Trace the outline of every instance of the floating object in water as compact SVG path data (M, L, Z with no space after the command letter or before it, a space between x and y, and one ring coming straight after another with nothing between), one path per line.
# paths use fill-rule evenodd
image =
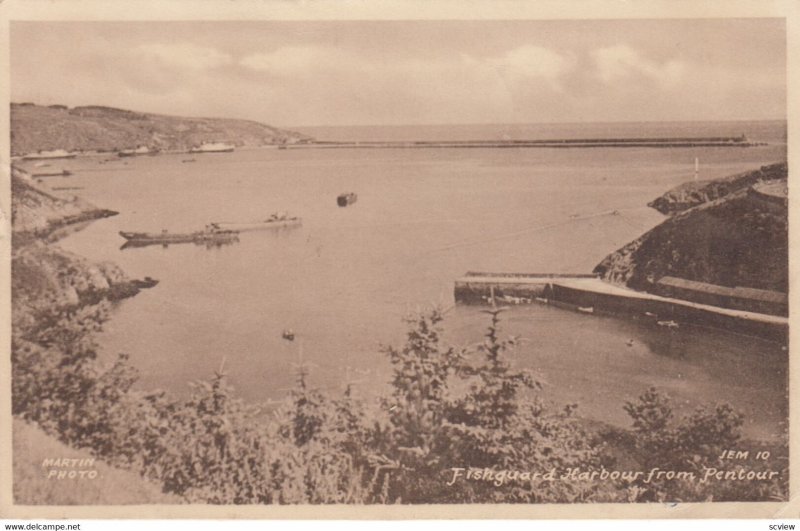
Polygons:
M147 276L143 278L145 279L135 280L134 279L133 283L137 288L144 289L148 289L155 286L160 282L156 279L152 279L154 278Z
M38 178L43 177L53 177L68 176L72 175L72 172L65 170L46 170L36 173L32 173L32 177Z
M208 142L201 145L193 147L189 149L188 153L210 153L233 152L236 146L230 144L218 142Z
M295 335L292 329L284 329L282 333L282 338L288 340L288 341L292 341L295 339Z
M211 223L204 230L187 233L169 233L166 229L159 233L148 233L120 231L119 234L130 243L141 244L147 244L196 243L219 242L238 240L238 231L222 229L216 224Z
M594 313L594 308L592 307L577 307L577 311L585 313Z
M356 202L357 200L357 194L352 192L340 194L337 198L337 202L338 206L343 207L347 206Z
M289 216L285 213L273 214L268 218L262 221L248 222L219 222L215 223L220 229L234 230L239 232L260 230L284 227L298 226L302 224L302 219L296 216Z
M152 150L147 146L140 146L134 149L126 149L122 150L117 153L118 157L131 157L143 155L153 155L158 153L158 150Z
M542 303L547 304L549 302L547 298L537 297L535 297L535 300Z
M25 160L57 159L62 158L75 158L78 154L74 152L68 152L62 149L57 149L50 151L39 151L35 153L31 153L27 154L22 157Z
M674 321L671 320L667 321L657 321L658 326L663 326L669 328L678 328L679 324Z

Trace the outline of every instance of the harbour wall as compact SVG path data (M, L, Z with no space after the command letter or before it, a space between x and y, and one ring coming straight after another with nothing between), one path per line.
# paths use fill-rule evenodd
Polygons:
M481 276L467 274L455 282L454 292L456 303L467 304L488 304L493 298L496 303L512 304L545 303L568 309L633 319L656 326L673 326L682 324L708 327L761 338L786 344L788 340L788 319L774 316L727 309L643 293L611 285L592 275L520 275L482 273Z

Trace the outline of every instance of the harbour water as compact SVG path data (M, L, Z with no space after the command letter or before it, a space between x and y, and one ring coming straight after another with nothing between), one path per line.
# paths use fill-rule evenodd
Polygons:
M286 149L249 149L225 154L165 155L119 159L112 157L80 158L62 163L73 176L48 179L46 185L83 187L77 193L96 205L121 212L64 239L61 246L89 259L115 262L132 276L159 278L159 285L119 304L99 340L104 358L126 351L141 374L140 387L186 394L189 382L211 376L224 357L229 380L240 396L254 403L278 399L292 387L298 363L311 366L310 383L333 392L351 381L365 397L388 391L389 367L380 345L403 343L403 316L435 303L446 309L445 338L457 346L479 342L488 317L476 307L453 306L453 280L467 271L587 273L605 256L660 222L664 218L645 204L675 185L693 179L695 157L700 160L700 179L721 177L786 158L785 122L735 123L636 124L298 129L322 140L418 140L654 136L721 136L746 134L749 140L770 143L752 148L434 149ZM527 339L513 357L516 365L533 369L545 383L544 396L560 404L577 402L583 416L625 426L623 404L653 386L670 395L680 413L704 404L728 401L746 415L745 434L762 439L782 434L787 413L787 352L776 343L699 328L655 329L633 322L534 305L516 307L504 314L503 330ZM244 222L262 219L279 210L303 217L302 227L241 234L239 243L218 247L190 244L123 249L118 231L192 231L214 221ZM352 190L359 200L346 208L337 207L336 196ZM287 327L297 334L293 342L281 338Z

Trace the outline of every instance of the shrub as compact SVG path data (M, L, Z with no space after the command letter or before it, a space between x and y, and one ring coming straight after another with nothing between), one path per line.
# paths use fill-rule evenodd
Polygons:
M626 403L624 408L633 421L633 444L637 458L645 472L657 468L663 471L683 471L693 473L693 478L656 479L646 482L641 477L636 483L636 501L768 501L786 498L788 471L783 464L778 467L781 474L769 481L745 481L729 480L706 482L700 481L708 468L729 471L774 471L769 462L753 460L732 465L719 458L723 451L753 444L742 445L740 429L743 423L743 416L726 403L712 407L700 407L679 421L675 421L668 397L651 388L635 401Z

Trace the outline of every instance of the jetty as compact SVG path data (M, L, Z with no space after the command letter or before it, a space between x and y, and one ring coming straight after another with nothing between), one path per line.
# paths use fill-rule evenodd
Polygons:
M467 304L485 304L491 301L509 304L549 304L562 308L598 315L613 315L673 328L683 325L703 326L757 337L785 344L788 339L788 317L721 307L637 291L606 282L594 275L490 273L484 272L469 272L455 281L454 294L456 303Z

